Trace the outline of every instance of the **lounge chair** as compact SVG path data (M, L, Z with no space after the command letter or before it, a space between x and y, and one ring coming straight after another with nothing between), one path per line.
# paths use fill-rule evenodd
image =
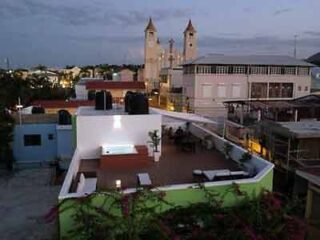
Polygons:
M152 183L150 177L148 173L139 173L138 175L137 173L138 181L140 186L151 186Z

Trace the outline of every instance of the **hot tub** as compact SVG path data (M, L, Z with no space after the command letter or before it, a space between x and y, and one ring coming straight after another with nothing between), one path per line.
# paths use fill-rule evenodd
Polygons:
M137 152L136 148L132 145L128 144L129 145L114 145L102 146L102 150L101 154L104 155L122 155L133 154L137 154Z

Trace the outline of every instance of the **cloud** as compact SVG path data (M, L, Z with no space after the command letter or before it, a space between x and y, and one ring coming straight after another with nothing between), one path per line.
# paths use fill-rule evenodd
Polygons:
M281 8L283 9L279 9L275 11L274 11L272 15L275 16L283 15L283 14L293 11L293 9L291 8Z
M281 54L292 55L294 43L293 39L287 38L279 38L275 36L260 36L244 38L232 37L223 37L225 36L218 37L206 36L199 39L199 47L202 48L203 52L207 52L212 51L221 53L232 54L248 54L246 53L255 54ZM319 48L320 37L316 38L304 38L298 39L297 45L299 53L303 55L303 57L307 56L313 52L315 52L317 48Z
M161 21L171 19L190 17L194 10L187 8L180 9L168 8L162 8L154 9L151 11L145 11L144 9L124 11L113 6L113 4L97 1L74 1L68 2L62 1L24 0L17 0L13 1L9 0L0 0L2 1L0 9L0 16L7 20L14 19L43 17L49 22L51 18L63 24L76 26L91 25L120 25L123 27L127 27L133 24L145 23L149 17L153 17L154 20Z
M320 31L304 31L303 33L310 36L315 37L320 37Z

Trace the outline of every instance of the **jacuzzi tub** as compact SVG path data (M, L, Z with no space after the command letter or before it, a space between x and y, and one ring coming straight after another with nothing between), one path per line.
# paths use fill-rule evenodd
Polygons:
M134 145L110 145L106 146L102 146L102 150L101 154L104 155L118 155L133 154L137 154L137 151Z

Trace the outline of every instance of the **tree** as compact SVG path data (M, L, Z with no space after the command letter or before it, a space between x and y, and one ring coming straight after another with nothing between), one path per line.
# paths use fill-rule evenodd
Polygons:
M6 165L7 169L12 170L13 166L14 159L13 156L12 147L11 147L13 139L13 125L14 121L6 109L2 109L0 113L0 162L4 163Z
M44 65L38 64L40 65L38 65L35 67L33 68L36 70L46 71L47 69L48 68Z

